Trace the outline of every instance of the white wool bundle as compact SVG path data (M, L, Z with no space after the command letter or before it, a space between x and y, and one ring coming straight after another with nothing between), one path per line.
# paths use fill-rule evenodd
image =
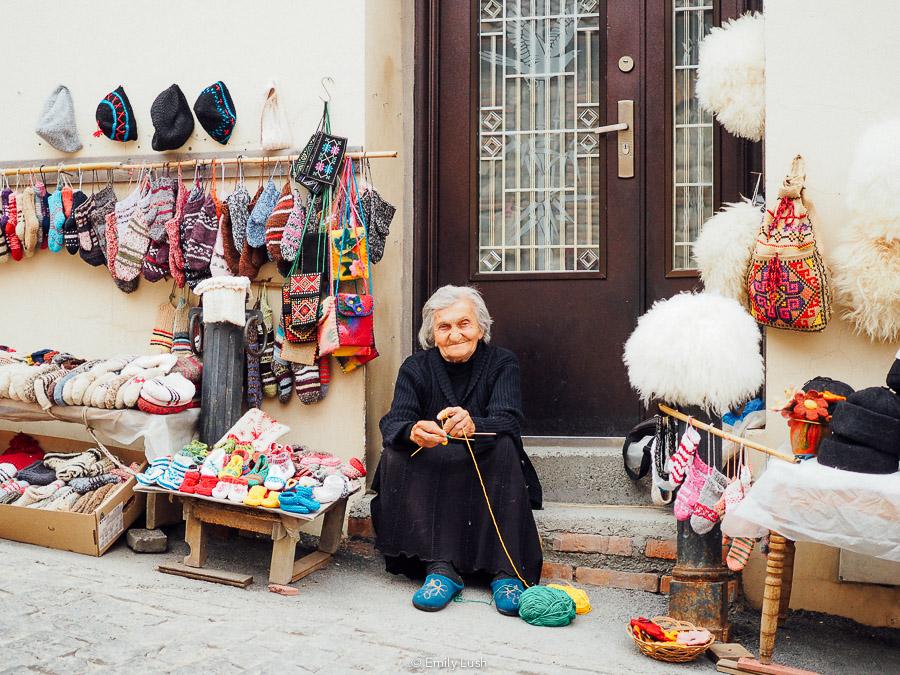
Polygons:
M705 289L736 300L742 305L747 306L747 270L763 215L761 210L753 205L748 199L738 202L725 204L721 210L704 223L693 249L694 255Z
M711 293L683 293L657 303L639 319L636 328L626 343L623 357L631 384L646 404L657 398L674 405L687 406L695 405L720 414L750 398L757 393L764 380L764 364L760 349L761 334L755 321L735 300Z
M747 13L736 19L725 22L721 27L713 28L700 44L696 88L696 94L701 107L713 113L719 121L731 134L757 142L763 138L765 129L765 23L762 13Z
M900 192L897 188L900 183L900 117L872 126L862 137L848 175L846 200L851 215L839 232L838 241L829 255L836 300L842 307L842 317L852 325L856 332L876 341L894 342L900 339Z

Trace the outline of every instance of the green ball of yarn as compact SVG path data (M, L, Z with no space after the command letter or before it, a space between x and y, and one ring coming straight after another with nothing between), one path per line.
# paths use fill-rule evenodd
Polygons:
M555 627L568 625L576 616L576 609L575 604L571 597L563 591L545 586L537 586L526 589L520 596L519 609L519 616L530 624L538 626Z

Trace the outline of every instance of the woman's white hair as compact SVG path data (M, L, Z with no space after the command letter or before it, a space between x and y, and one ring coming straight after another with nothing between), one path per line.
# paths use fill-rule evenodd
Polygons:
M477 322L484 333L482 340L486 343L490 343L492 319L480 292L476 289L468 286L445 285L436 290L423 306L422 315L422 324L418 334L419 343L424 350L435 346L434 333L434 312L445 309L457 302L463 300L469 301L474 309Z

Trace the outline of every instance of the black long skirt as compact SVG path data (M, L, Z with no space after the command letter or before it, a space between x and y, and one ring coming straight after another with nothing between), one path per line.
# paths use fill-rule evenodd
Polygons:
M500 573L516 576L497 536L472 459L465 444L451 441L448 445L422 450L413 458L408 450L384 449L373 482L377 495L370 504L376 547L385 557L387 571L416 578L423 575L426 564L433 561L450 561L461 574L482 573L491 576ZM478 464L499 528L515 567L530 585L539 582L542 563L542 550L527 491L516 444L511 436L500 436L495 443L480 443L475 451Z

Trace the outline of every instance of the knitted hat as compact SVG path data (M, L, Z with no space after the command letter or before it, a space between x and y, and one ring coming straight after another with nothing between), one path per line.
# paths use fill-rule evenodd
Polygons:
M41 458L26 467L19 470L17 474L17 478L26 482L31 485L36 485L41 486L48 485L56 480L56 474L54 470L45 467Z
M802 392L813 390L819 392L829 392L836 395L846 397L854 393L854 389L846 383L822 376L817 376L803 385ZM835 405L840 401L830 401L827 408L832 415L835 410Z
M900 351L898 351L894 362L887 376L886 381L887 385L896 393L900 394Z
M832 436L824 439L819 449L817 458L820 465L861 473L876 474L889 474L898 470L898 460L897 456L878 451L863 445L857 445L839 436Z
M842 401L837 406L834 413L831 426L834 433L852 442L864 445L883 452L900 456L900 420L891 417L847 401Z
M881 387L870 387L858 391L846 397L848 402L900 421L900 398L887 388Z
M150 113L152 122L155 130L152 139L152 148L156 151L174 150L182 146L190 136L194 128L194 119L185 96L177 84L173 84L158 95L151 106Z
M58 85L45 101L35 129L36 133L53 147L63 152L72 153L81 150L83 146L79 138L76 126L73 101L69 89L63 85Z
M204 129L213 139L222 144L227 144L236 122L236 109L227 87L222 81L218 81L203 89L194 104L193 108L199 122Z
M137 125L133 110L122 85L105 96L97 106L96 117L99 129L94 135L98 137L102 134L111 140L125 142L137 139Z

